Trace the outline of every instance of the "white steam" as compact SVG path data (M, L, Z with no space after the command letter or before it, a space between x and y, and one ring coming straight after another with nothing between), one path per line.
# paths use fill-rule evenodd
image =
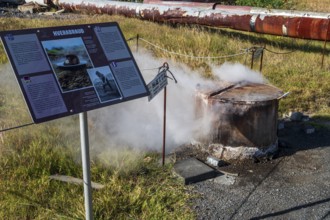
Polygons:
M214 82L202 78L199 73L193 71L184 65L163 60L156 59L147 53L139 53L134 55L137 63L147 84L157 75L157 69L149 70L161 66L165 61L169 63L170 70L175 76L178 82L176 85L170 78L167 88L167 111L166 146L167 152L176 147L182 144L188 143L195 139L208 133L210 128L210 115L206 114L201 118L196 119L195 99L196 85L199 84L210 88L215 87ZM150 103L146 97L93 111L93 119L99 129L103 131L103 138L105 138L104 146L129 146L136 149L146 148L161 151L162 144L163 120L163 110L164 94L162 90ZM226 63L221 66L214 66L213 69L215 74L219 79L233 83L244 81L260 83L265 81L261 75L240 64L234 64Z
M262 75L258 72L252 70L246 66L243 65L239 63L225 63L222 65L213 67L213 73L221 80L226 81L232 83L246 82L255 83L265 83L266 81Z
M91 148L101 153L106 149L113 151L127 147L138 149L150 149L161 151L163 138L164 94L162 90L150 103L147 97L141 98L95 110L88 113L89 119ZM202 78L198 72L194 72L186 66L163 59L156 59L149 54L143 53L133 54L147 84L157 75L157 68L161 66L164 62L168 62L170 71L174 74L178 82L176 85L173 80L168 79L167 94L167 107L166 148L168 153L175 147L192 141L201 136L208 134L210 127L210 115L206 114L196 119L196 110L195 99L196 85L199 84L210 88L215 87L215 82ZM261 75L240 64L234 64L226 63L221 66L213 66L213 73L221 80L233 83L244 81L261 83L266 82ZM14 82L17 89L15 77L11 70L10 65L1 66L1 79L0 84L3 89L8 89L9 85L8 82ZM10 83L10 87L14 87L14 83Z
M168 153L174 147L191 141L198 135L206 134L208 132L209 124L207 117L197 120L195 117L195 89L197 84L202 82L211 83L204 80L195 72L184 66L164 60L157 60L150 55L145 53L135 54L137 63L147 84L157 75L157 69L152 69L162 66L165 61L169 63L169 69L175 76L178 82L177 84L172 80L168 79L167 94L167 104L166 115L167 119L166 130L166 147ZM156 97L149 102L147 97L111 106L106 108L93 111L93 119L96 123L98 128L104 132L103 137L107 138L106 145L117 146L129 146L135 148L145 148L157 150L161 150L163 138L164 91L161 91Z

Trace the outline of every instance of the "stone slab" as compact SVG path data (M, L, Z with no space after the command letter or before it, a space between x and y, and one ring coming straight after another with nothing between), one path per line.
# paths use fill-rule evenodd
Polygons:
M174 166L174 171L177 175L183 179L184 184L189 184L201 181L208 179L213 178L216 176L216 170L212 168L200 161L195 158L190 158L176 162Z
M60 181L70 183L81 185L83 185L83 179L73 177L69 176L61 175L51 175L49 178L51 179ZM94 189L100 189L104 188L104 185L98 183L92 182L91 183L91 187Z

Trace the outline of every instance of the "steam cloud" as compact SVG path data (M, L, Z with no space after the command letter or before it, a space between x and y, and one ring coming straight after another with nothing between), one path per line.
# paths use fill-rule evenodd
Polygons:
M90 139L92 148L102 153L104 149L110 149L117 150L126 147L137 149L150 149L161 151L163 134L163 105L164 98L162 90L150 103L146 97L91 111L89 113ZM210 120L209 115L205 115L201 118L196 119L195 98L196 85L198 84L210 87L214 87L214 82L202 78L199 73L193 71L184 65L165 60L156 59L146 52L142 52L134 55L138 65L147 84L156 76L158 69L165 61L169 63L170 70L175 76L178 82L176 85L173 81L169 79L167 89L167 114L166 145L167 153L179 145L190 142L199 136L203 136L209 132L210 124ZM240 64L225 63L221 66L213 66L213 72L219 79L233 83L244 81L261 83L266 82L261 75ZM13 82L10 86L17 86L9 63L1 67L1 73L2 79L0 85L8 87L8 81Z
M245 81L245 82L256 83L265 83L266 81L263 76L259 73L254 71L247 67L239 63L224 63L224 64L219 67L220 66L214 66L213 69L213 73L221 80L232 83L237 83Z
M173 80L168 80L167 93L167 118L166 143L167 153L172 149L182 144L190 142L200 135L208 134L210 126L210 119L208 114L196 120L195 111L195 93L197 84L205 85L210 87L214 87L214 82L201 78L199 74L191 70L186 66L164 60L158 60L145 52L134 55L138 65L147 84L157 75L157 69L150 70L150 68L156 68L162 65L164 61L169 63L170 70L175 76L178 81L176 85ZM94 112L93 117L97 125L104 133L106 139L106 145L117 146L129 146L135 148L147 148L161 151L162 143L163 113L163 92L161 92L149 103L146 97L97 110ZM261 75L238 63L234 64L226 63L221 66L214 66L213 71L218 78L233 83L244 81L260 83L265 81Z
M129 146L135 148L146 148L160 151L162 149L164 101L163 90L156 97L149 102L147 97L111 106L107 108L97 110L93 112L93 118L98 126L104 133L103 137L107 138L107 145L116 146ZM175 76L178 82L177 84L172 80L168 79L167 94L167 109L166 115L167 119L166 130L166 148L168 153L174 147L192 140L199 134L207 133L209 125L207 117L195 120L195 90L197 84L203 82L211 84L211 82L201 78L196 72L193 72L185 66L175 63L170 62L166 60L169 64L169 69ZM138 65L147 84L158 74L158 67L162 66L165 60L157 60L150 55L145 53L135 54L135 58Z

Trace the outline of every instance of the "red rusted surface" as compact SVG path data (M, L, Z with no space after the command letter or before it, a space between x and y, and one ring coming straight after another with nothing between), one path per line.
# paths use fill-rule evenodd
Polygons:
M155 4L159 5L174 6L194 7L199 7L212 8L215 3L216 2L209 1L211 2L193 2L175 1L168 1L150 0L143 0L144 4Z
M217 89L198 89L196 96L196 103L199 116L204 113L212 116L210 139L213 143L218 143L225 146L236 147L256 147L262 149L276 144L277 140L278 98L284 93L276 87L263 84L255 84L251 83L243 85L224 85Z
M100 6L95 4L82 2L81 4L72 4L64 2L60 4L61 7L67 9L67 10L83 12L99 14L119 15L122 15L128 17L136 17L136 9L123 6L120 6L108 5Z
M266 33L276 35L284 35L283 32L282 25L278 25L281 24L282 24L286 22L286 18L278 16L268 17L268 16L262 19L261 19L259 15L256 20L255 27L255 32L262 33Z
M327 31L328 29L330 14L320 13L312 13L308 14L303 12L298 12L279 10L270 10L257 8L237 6L220 5L216 5L215 9L210 8L211 3L177 2L165 2L154 4L131 3L100 0L101 1L93 0L58 0L58 5L64 8L76 11L86 11L90 13L103 13L111 15L115 14L130 17L135 17L156 22L167 22L187 24L192 24L205 25L217 27L225 27L237 30L253 32L298 38L318 40L326 40L330 39L330 33Z

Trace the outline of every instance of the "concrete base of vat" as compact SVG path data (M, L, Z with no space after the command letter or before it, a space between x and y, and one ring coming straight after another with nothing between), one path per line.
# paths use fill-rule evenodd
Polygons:
M225 146L221 144L211 144L208 146L208 150L210 154L220 159L227 160L225 161L232 160L254 159L256 159L260 160L260 159L272 157L278 150L278 141L275 141L277 142L267 147L258 148L258 147L239 146L237 147Z

